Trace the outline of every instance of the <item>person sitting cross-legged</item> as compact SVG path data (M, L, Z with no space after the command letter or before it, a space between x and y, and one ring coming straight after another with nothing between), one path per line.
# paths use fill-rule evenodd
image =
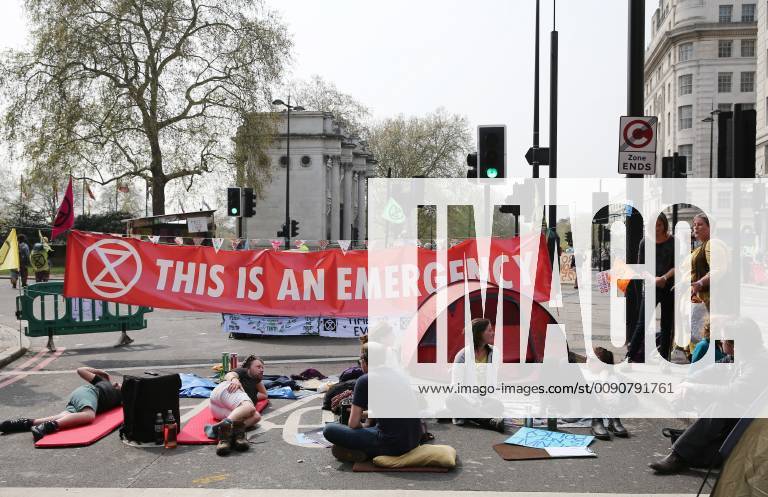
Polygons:
M82 367L77 369L77 374L88 383L75 389L71 394L65 411L55 415L41 418L19 418L0 422L0 432L7 433L31 431L36 442L46 435L61 430L91 424L98 414L120 406L122 402L121 393L121 383L111 382L108 374L101 370L89 367Z
M371 343L365 343L362 348L360 364L364 374L358 378L355 384L348 424L332 423L326 424L323 434L326 440L334 444L332 450L334 457L345 462L361 462L380 455L399 456L417 447L422 436L422 424L420 418L379 418L374 426L371 419L364 420L368 405L368 353Z
M241 367L227 373L223 381L213 390L210 400L210 409L215 419L220 422L211 427L214 434L218 440L216 452L221 456L229 454L232 448L238 451L247 451L249 447L245 434L245 430L255 425L261 420L261 416L254 406L257 402L269 398L262 380L264 375L264 362L254 355L249 355Z

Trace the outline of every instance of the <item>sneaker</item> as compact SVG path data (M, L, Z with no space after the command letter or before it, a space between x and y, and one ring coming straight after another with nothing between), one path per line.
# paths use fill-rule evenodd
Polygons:
M6 420L0 423L0 432L5 433L15 433L28 431L31 429L33 420L28 418L19 418L11 420Z
M333 445L332 449L332 453L335 458L340 461L345 462L351 462L353 463L366 461L368 458L366 454L362 451L358 450L348 449L337 445Z
M35 443L44 437L44 436L58 431L58 423L55 421L48 421L41 424L34 426L31 430Z

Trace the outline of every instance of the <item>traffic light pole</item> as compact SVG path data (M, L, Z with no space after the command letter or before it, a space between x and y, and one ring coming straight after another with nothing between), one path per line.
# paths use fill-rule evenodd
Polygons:
M534 75L533 128L533 140L534 158L532 164L533 169L532 178L539 178L539 163L536 151L539 147L539 40L540 36L539 32L540 16L540 0L536 0L535 36L535 56Z
M284 233L285 239L284 250L290 250L290 241L291 237L290 230L290 153L290 117L291 109L290 96L289 94L286 108L287 110L287 151L286 155L287 159L286 168L285 216L285 231Z
M549 178L553 179L557 178L557 146L558 94L558 33L555 27L555 4L553 1L553 29L551 33L550 82L550 103L549 142ZM550 193L551 203L549 210L549 228L555 231L557 220L556 186L554 182L550 182L550 188L552 189Z

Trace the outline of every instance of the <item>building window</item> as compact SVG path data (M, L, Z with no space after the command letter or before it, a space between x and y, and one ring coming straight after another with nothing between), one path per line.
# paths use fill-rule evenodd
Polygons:
M687 74L679 76L679 95L687 95L692 93L692 74Z
M731 92L732 86L732 72L722 72L718 74L718 93L727 93Z
M732 192L728 191L718 191L717 206L721 209L731 209L731 198Z
M731 105L733 104L727 103L719 103L718 106L718 111L723 112L730 112L731 110Z
M679 45L679 52L678 54L679 62L683 62L687 61L691 59L693 55L693 43L684 43Z
M671 52L668 52L667 57L667 67L670 68L672 64L671 61Z
M723 58L732 57L732 50L733 40L718 40L718 57Z
M719 23L728 23L732 22L733 5L719 5Z
M679 120L679 128L680 130L692 128L692 105L685 105L678 108Z
M755 4L743 4L741 12L741 22L755 22Z
M687 175L691 173L693 169L692 165L693 151L693 145L689 144L684 145L680 145L678 148L678 155L686 157L686 169Z
M745 39L741 41L741 57L755 57L756 40L752 39Z
M671 83L668 83L667 88L667 102L669 102L671 97Z
M311 157L310 157L306 155L301 158L301 165L304 167L309 167L311 164Z
M668 136L669 134L671 118L671 112L668 112L667 115L667 125L666 127L667 133Z
M281 156L279 162L281 167L286 167L288 163L288 157L284 155L285 156Z
M750 110L754 110L755 108L755 104L753 103L743 103L739 105L742 107L740 107L742 111Z
M755 71L747 71L745 72L741 72L740 87L741 92L754 92L755 75Z

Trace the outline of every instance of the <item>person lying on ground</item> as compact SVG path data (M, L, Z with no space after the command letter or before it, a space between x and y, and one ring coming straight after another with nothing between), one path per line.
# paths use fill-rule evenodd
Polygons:
M338 459L347 462L361 462L380 455L399 456L417 447L422 436L422 424L420 418L378 418L374 427L370 419L365 419L368 407L368 353L371 343L363 344L360 361L364 374L357 379L353 395L348 424L332 423L326 425L323 434L326 439L333 444L332 454Z
M241 367L227 373L221 383L213 390L210 400L210 407L213 417L220 422L213 426L212 430L218 441L216 452L220 455L228 455L232 448L239 451L246 451L250 447L244 432L249 428L254 426L261 420L261 416L254 406L257 402L268 398L267 392L262 380L264 375L264 362L255 355L249 355Z
M0 425L0 432L7 433L31 431L36 442L46 435L61 430L91 424L94 420L97 414L105 412L121 405L121 383L111 382L110 376L104 371L89 367L82 367L77 369L77 374L88 383L75 389L71 394L65 411L55 415L41 418L20 418L3 421Z

